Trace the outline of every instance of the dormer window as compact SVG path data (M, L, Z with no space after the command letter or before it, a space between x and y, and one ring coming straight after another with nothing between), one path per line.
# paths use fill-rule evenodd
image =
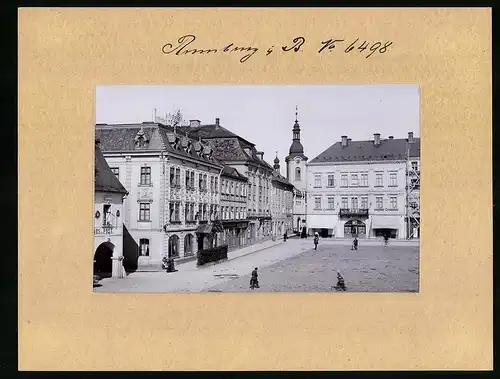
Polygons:
M141 126L141 128L137 133L134 139L135 144L136 148L143 148L147 147L149 143L149 139L143 128Z

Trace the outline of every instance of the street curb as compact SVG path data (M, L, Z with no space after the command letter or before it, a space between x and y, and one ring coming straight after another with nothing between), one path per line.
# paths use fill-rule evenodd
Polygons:
M244 257L251 254L265 250L278 245L285 242L279 242L272 245L256 250L253 251L239 256L237 257L231 258L227 260L230 261L235 260L239 258Z

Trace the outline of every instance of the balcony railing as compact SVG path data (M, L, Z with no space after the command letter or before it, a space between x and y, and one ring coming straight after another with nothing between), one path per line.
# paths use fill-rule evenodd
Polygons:
M368 209L340 209L339 214L340 217L368 217Z

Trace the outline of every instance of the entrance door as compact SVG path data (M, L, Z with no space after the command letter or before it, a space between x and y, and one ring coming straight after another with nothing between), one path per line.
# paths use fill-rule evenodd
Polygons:
M105 242L100 244L97 248L95 252L94 259L94 274L102 277L106 277L111 276L112 270L112 257L114 248L114 244L110 242Z
M344 226L344 233L345 237L348 237L355 238L353 237L362 238L366 237L366 227L365 223L359 220L351 220L347 222L346 222Z

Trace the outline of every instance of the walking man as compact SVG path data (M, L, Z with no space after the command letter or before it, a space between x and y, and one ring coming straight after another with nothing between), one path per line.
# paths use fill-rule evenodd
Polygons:
M259 268L255 267L251 274L250 287L253 291L254 288L259 288L258 275L258 269Z
M384 241L386 247L388 244L389 237L388 234L384 234Z
M355 237L353 241L353 249L356 250L357 250L358 245L358 241L356 237Z
M319 242L319 234L317 232L315 233L314 242L315 250L317 250L317 246Z

